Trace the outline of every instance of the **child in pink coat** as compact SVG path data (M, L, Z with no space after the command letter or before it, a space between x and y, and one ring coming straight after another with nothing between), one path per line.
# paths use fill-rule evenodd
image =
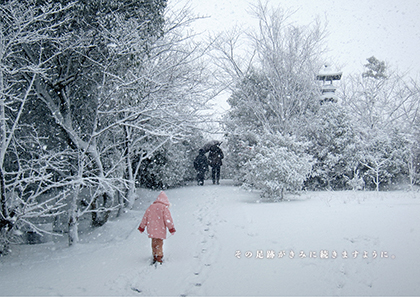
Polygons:
M176 232L171 214L169 210L170 203L167 196L165 192L161 191L156 200L148 208L145 213L138 229L142 234L147 226L148 237L152 239L153 264L157 262L162 263L163 261L163 240L166 239L166 227L172 235Z

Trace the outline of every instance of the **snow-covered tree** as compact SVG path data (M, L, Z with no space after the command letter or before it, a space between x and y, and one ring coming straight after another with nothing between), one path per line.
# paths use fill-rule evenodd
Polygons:
M169 166L169 164L185 161L182 154L178 155L170 151L180 142L187 141L198 132L197 126L201 120L199 112L212 95L208 83L206 67L202 58L206 49L201 45L193 42L183 31L186 25L192 20L185 11L166 16L166 20L161 29L159 38L152 37L144 41L144 35L137 33L138 27L128 22L119 21L120 26L101 33L114 42L107 45L114 59L107 59L101 64L103 77L101 81L97 107L97 122L89 145L116 146L121 150L119 154L112 154L114 164L125 164L124 184L127 190L126 195L127 206L131 207L134 201L135 178L149 173L154 170L141 165L150 165L160 169L158 174L153 175L156 186L172 186L179 183L183 176L177 175L178 181L170 173L176 168L181 171L181 166ZM120 137L115 138L116 144L107 140L108 133L120 133ZM108 178L116 174L105 173L102 182L116 180ZM147 50L139 45L142 41L147 43ZM114 184L110 184L107 189L112 188ZM126 161L121 163L121 156ZM125 36L131 36L127 41ZM121 69L121 60L124 65Z
M359 136L361 147L360 162L365 168L359 168L360 173L364 172L366 184L374 184L373 188L379 190L379 185L395 182L403 176L410 175L412 182L415 170L413 166L416 128L415 124L418 120L418 112L420 105L418 84L414 79L408 78L393 71L382 61L371 56L365 66L365 71L360 76L350 76L346 78L343 85L342 92L343 105L351 111L350 115L354 118L355 128Z
M314 156L315 162L311 175L306 184L308 187L315 188L342 189L346 187L347 181L351 180L357 169L359 163L358 154L359 139L354 127L354 123L349 115L347 110L336 103L324 102L317 112L309 116L305 119L303 131L310 144L308 149L308 153Z
M360 153L360 162L362 166L361 171L364 173L366 185L371 184L376 191L380 191L380 184L390 184L401 181L401 177L408 175L408 169L407 165L410 157L409 144L402 133L395 129L393 129L387 133L379 132L375 135L371 135L371 138L362 144Z
M365 72L361 73L363 77L369 77L377 79L386 79L387 77L387 67L385 62L379 60L375 57L373 56L367 59L368 63L364 65L367 68Z
M230 168L233 180L234 180L235 184L240 185L245 182L245 176L248 169L246 165L255 155L255 151L253 148L257 145L259 136L255 133L251 131L247 131L242 127L238 128L229 134L227 136L228 157L226 159L226 165Z
M113 194L117 188L114 166L106 167L110 143L106 140L109 133L115 133L120 123L135 118L135 114L124 114L124 109L116 101L119 95L119 90L131 84L133 78L127 75L129 69L137 66L149 50L150 45L160 36L163 21L161 17L166 1L157 1L144 6L144 3L105 1L92 1L90 2L77 2L67 14L59 15L58 20L63 17L71 17L72 21L68 26L60 26L55 33L66 37L63 42L53 43L46 39L37 44L25 48L24 55L30 60L35 60L38 55L45 60L43 65L49 75L35 81L36 98L43 104L48 111L47 116L52 118L63 132L63 140L78 156L75 161L77 169L73 173L75 182L77 183L75 193L81 193L82 188L88 188L91 196L84 202L87 206L82 212L74 204L78 205L82 197L75 197L70 204L70 228L77 228L77 218L89 211L92 215L92 224L96 226L105 223L110 210L108 206L114 199ZM70 239L70 244L78 240ZM68 232L72 236L76 231Z
M319 60L323 51L323 38L325 33L321 24L317 22L305 27L297 27L288 21L288 13L280 9L272 9L260 3L253 12L260 25L257 31L248 35L249 53L240 57L234 54L235 46L241 39L232 37L219 40L217 44L217 50L224 62L220 64L224 69L224 75L230 74L230 88L232 93L228 101L231 107L224 119L228 141L228 145L231 150L231 164L237 168L235 179L239 182L243 181L247 170L241 168L250 161L253 167L263 170L267 160L278 154L284 157L289 157L293 159L297 156L302 156L290 148L286 149L275 140L268 148L264 148L266 142L261 139L284 138L294 135L293 141L296 147L304 137L302 126L304 118L313 113L319 106L319 90L315 80L315 74L320 65ZM296 163L296 167L286 161L272 160L276 165L272 175L264 173L266 187L270 183L276 186L266 191L278 196L281 190L296 189L310 170L301 163ZM256 139L258 150L249 150L254 144L252 138ZM286 174L282 180L274 171L279 170L281 175ZM301 159L309 163L309 157ZM247 183L257 185L253 183L248 179ZM291 166L288 174L287 166ZM253 174L257 174L256 170L252 170ZM291 174L295 170L299 173ZM225 45L221 44L224 39Z
M255 8L254 12L260 24L259 29L253 36L257 58L257 66L263 73L271 89L268 96L266 112L272 114L270 126L273 131L282 131L282 133L296 133L300 128L293 125L310 110L317 108L319 92L318 87L314 79L315 75L319 68L321 56L324 50L323 40L325 35L325 31L321 23L317 21L307 26L296 26L288 21L289 14L281 9L271 9L266 5L260 5Z
M57 20L58 15L64 15L73 7L73 3L65 5L48 3L40 4L38 10L31 9L34 3L30 1L5 1L0 4L0 136L0 204L1 208L0 221L0 230L1 234L0 253L6 251L11 238L22 229L31 230L35 232L46 232L33 224L33 219L45 217L52 217L60 213L64 204L63 199L67 193L64 189L69 181L59 173L65 174L69 167L67 160L69 152L57 150L49 151L47 141L33 121L32 115L28 114L35 87L37 81L48 76L45 66L44 57L40 56L35 59L27 59L23 53L26 48L37 45L41 45L45 39L54 44L64 42L65 37L56 35L56 31L60 26L69 25L70 18L63 17Z
M214 97L213 87L208 64L204 58L208 49L205 43L196 43L186 29L194 19L187 10L168 11L163 29L163 36L150 47L150 51L142 62L140 67L133 69L132 76L133 83L126 87L120 98L122 106L126 106L126 114L134 115L134 117L122 123L129 144L126 148L127 156L136 164L132 166L132 174L129 185L133 186L135 177L142 179L144 175L150 175L156 168L152 169L158 159L166 159L158 174L152 173L158 179L172 175L172 169L182 170L180 166L170 167L168 162L188 163L187 158L179 148L192 149L190 145L185 146L181 143L191 143L200 134L200 125L208 119L200 112L205 109L208 101ZM179 183L184 175L176 175L179 180L175 183L175 178L170 178L171 182L160 180L158 182L167 186Z
M342 86L339 91L344 105L349 107L353 116L365 129L364 133L368 133L369 130L375 131L375 129L384 130L391 130L396 127L402 130L408 130L416 122L419 105L419 93L418 82L412 78L404 76L393 70L383 62L379 62L373 56L367 60L375 59L374 65L379 64L382 66L378 69L372 66L373 62L365 65L366 71L359 75L350 75L345 77Z
M250 35L249 45L249 54L245 56L249 62L245 63L233 54L235 50L234 46L233 37L225 40L226 46L221 46L219 40L217 48L225 62L221 66L225 69L224 73L231 74L231 86L232 95L229 100L232 107L231 114L243 119L249 117L252 122L257 121L259 128L272 133L279 131L283 133L294 133L300 129L295 126L296 121L310 110L317 108L319 92L318 87L314 78L320 64L319 60L323 52L323 40L325 33L319 21L312 25L304 27L298 27L288 22L288 13L280 9L272 9L261 4L254 8L254 14L260 24L258 31Z
M209 88L204 86L204 82L208 82L205 65L202 58L205 48L189 39L181 30L192 20L184 11L165 21L163 12L167 1L136 2L128 1L99 1L76 2L63 6L59 0L46 3L29 1L23 2L9 1L3 7L4 19L2 41L2 68L10 72L2 76L2 129L3 161L21 119L25 125L20 125L21 135L25 136L35 130L47 153L66 152L60 160L68 165L59 180L67 182L67 188L60 184L64 193L71 192L67 200L69 215L69 244L77 242L77 231L78 219L85 214L91 213L93 226L105 223L111 210L124 202L115 200L114 193L119 192L131 205L134 198L123 191L134 188L134 180L139 167L133 168L133 159L136 154L144 159L150 158L162 149L191 138L196 132L200 119L198 113L212 95ZM7 219L6 198L3 194L1 203L4 214L2 218ZM16 117L10 121L7 110ZM24 155L17 155L14 160L21 160ZM7 189L2 186L2 194Z
M242 80L238 83L237 87L228 100L230 107L230 109L226 117L227 130L233 131L237 127L246 127L246 131L252 131L256 133L272 132L275 128L279 129L276 124L276 115L270 107L270 103L273 99L272 96L273 90L269 82L263 73L259 73L255 70L244 76Z

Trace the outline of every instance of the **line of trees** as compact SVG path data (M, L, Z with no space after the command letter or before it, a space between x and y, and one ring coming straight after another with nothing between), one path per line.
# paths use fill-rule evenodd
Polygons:
M260 3L254 7L254 15L260 23L258 29L253 35L235 32L220 37L216 50L220 68L230 83L231 95L228 101L231 107L224 120L232 176L238 184L262 190L262 195L277 199L283 199L284 193L303 189L372 189L379 190L397 183L406 182L412 186L419 182L419 121L420 94L418 84L415 80L392 71L384 62L372 57L367 59L364 71L358 75L345 76L337 93L341 100L337 103L320 101L320 86L315 79L323 63L325 28L317 20L306 26L296 26L288 20L289 12L279 9L274 9ZM239 51L238 44L247 44L248 52Z
M214 95L209 71L204 58L207 48L193 41L185 29L193 19L187 10L166 12L167 0L147 1L81 0L72 2L56 0L45 1L11 0L0 3L0 190L0 253L7 252L10 244L26 231L42 234L48 232L38 227L38 223L56 221L60 215L67 218L66 228L70 246L78 241L78 222L83 215L90 215L93 227L103 225L113 210L120 212L125 207L131 208L134 204L136 180L149 186L164 187L177 185L189 178L192 155L202 142L203 136L198 128L204 122L202 110Z

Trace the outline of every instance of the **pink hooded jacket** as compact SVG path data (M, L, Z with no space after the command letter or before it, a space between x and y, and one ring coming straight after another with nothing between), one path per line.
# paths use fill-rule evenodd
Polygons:
M145 213L138 229L142 234L147 226L147 232L149 237L152 238L166 239L166 228L168 228L170 233L172 234L176 232L169 208L170 203L167 196L165 192L161 191L156 200L148 208Z

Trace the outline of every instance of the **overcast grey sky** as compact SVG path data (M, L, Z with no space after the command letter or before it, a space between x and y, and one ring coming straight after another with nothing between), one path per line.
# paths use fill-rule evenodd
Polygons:
M420 15L420 0L402 0L396 1L386 0L269 0L270 5L279 6L285 9L297 10L291 19L298 24L307 25L318 16L322 19L327 19L329 35L326 41L330 52L331 61L325 61L339 66L344 73L362 72L367 58L373 55L380 60L385 60L388 64L402 72L409 71L410 76L417 77L420 73L420 23L418 19ZM252 19L247 12L251 3L257 4L259 0L169 0L171 4L178 1L178 6L189 1L195 14L210 16L210 18L197 21L194 26L197 31L203 31L208 30L219 31L224 28L228 28L236 24L244 27L252 24Z

